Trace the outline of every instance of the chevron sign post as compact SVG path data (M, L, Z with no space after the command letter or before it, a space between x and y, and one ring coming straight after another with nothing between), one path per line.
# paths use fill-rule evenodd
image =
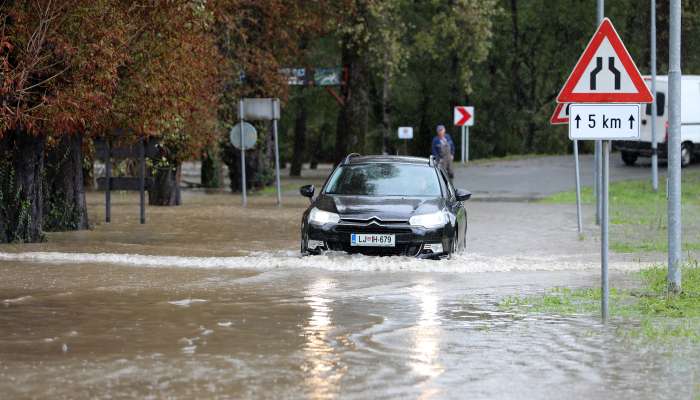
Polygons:
M454 125L460 127L462 136L461 147L462 163L465 165L469 158L469 127L474 125L475 120L474 115L474 107L470 106L456 106L454 109Z

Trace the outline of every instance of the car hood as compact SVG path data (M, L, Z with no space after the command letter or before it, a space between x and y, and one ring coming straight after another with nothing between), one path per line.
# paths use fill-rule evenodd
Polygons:
M320 209L337 213L346 218L368 219L374 217L383 219L406 220L414 215L436 212L444 208L445 204L444 199L437 197L409 197L389 196L385 197L371 196L353 196L331 195L321 195L317 201L317 205Z

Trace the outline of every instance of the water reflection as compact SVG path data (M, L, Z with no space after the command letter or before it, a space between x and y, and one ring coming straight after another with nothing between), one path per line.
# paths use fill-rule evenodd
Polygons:
M437 395L437 391L430 387L431 380L441 374L445 370L439 360L441 332L441 324L438 313L439 309L439 298L435 291L432 281L424 281L413 288L413 295L418 298L420 310L420 314L415 329L413 352L412 360L410 364L412 368L421 378L426 379L422 387L422 392L419 398L425 399L432 398Z
M340 380L345 372L346 367L339 365L339 356L334 350L332 343L333 339L331 335L333 327L332 312L332 299L327 297L328 291L333 289L336 284L335 280L329 279L318 279L305 290L305 299L311 309L311 314L304 328L304 333L306 341L304 348L304 361L302 368L305 373L305 383L308 388L310 398L319 399L334 398L338 393Z

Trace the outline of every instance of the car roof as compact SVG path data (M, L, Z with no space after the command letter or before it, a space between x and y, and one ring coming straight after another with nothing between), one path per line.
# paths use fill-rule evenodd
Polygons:
M357 156L348 157L343 164L348 164L352 165L355 164L378 163L400 163L419 164L429 166L429 158L403 156L381 155L368 155L364 156L356 155Z

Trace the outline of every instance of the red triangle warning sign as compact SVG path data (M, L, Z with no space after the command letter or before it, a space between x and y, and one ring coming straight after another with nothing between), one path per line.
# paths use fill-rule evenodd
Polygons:
M652 95L644 82L640 73L612 24L609 19L605 18L593 36L567 80L557 98L557 103L649 103L653 101Z
M554 111L550 119L550 122L552 125L567 124L569 123L569 116L568 114L569 104L563 103L557 103Z

